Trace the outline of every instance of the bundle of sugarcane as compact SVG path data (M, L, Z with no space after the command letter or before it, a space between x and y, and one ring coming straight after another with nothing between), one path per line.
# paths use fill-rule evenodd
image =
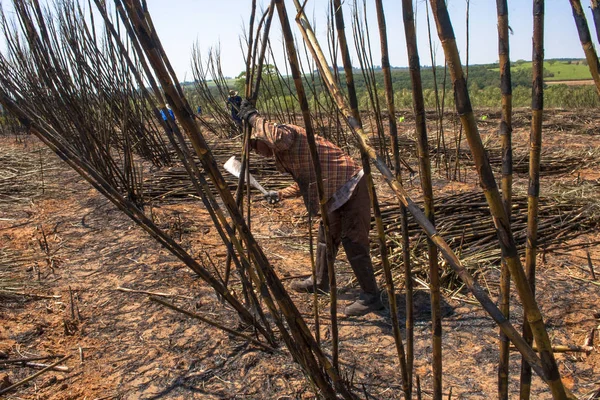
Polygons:
M183 167L171 167L173 168L163 169L155 173L153 173L151 177L146 179L144 183L144 197L146 201L165 200L170 198L185 199L191 199L190 195L194 195L195 191L187 174ZM250 169L250 173L256 177L260 171L262 175L260 182L263 186L267 187L272 190L277 190L285 188L293 183L291 177L279 173L274 169L274 165L270 165L265 162L267 168L273 168L272 173L265 176L265 169L262 169L262 163L253 165ZM226 175L225 179L231 191L235 191L238 184L237 178L232 175ZM209 187L214 190L214 186L209 183Z
M483 193L462 193L435 199L436 220L439 231L446 239L453 250L460 254L465 264L476 269L482 265L496 264L500 263L500 250L497 244L496 232ZM593 232L600 224L600 204L578 196L574 198L542 197L540 201L539 222L539 247L545 251L559 248L566 241L586 233ZM523 195L515 195L512 202L512 226L515 239L520 250L524 249L526 240L527 218L527 197ZM388 233L391 238L389 242L395 263L400 264L401 251L399 243L394 237L399 235L401 224L400 212L397 205L383 207L382 216ZM411 251L415 256L415 263L425 265L426 261L418 255L425 254L426 242L415 236ZM416 222L409 216L409 226L412 232L418 232ZM454 282L454 279L445 279L446 283ZM449 278L452 274L446 273L444 277Z
M161 169L148 174L144 182L144 199L151 200L174 198L181 199L192 199L191 195L195 194L195 190L185 169L181 165ZM282 189L292 184L292 179L288 175L284 175L277 171L274 160L261 157L253 157L249 170L265 187L274 190ZM218 165L223 165L233 155L241 154L241 143L234 139L221 139L210 143L212 152ZM230 191L234 191L238 183L237 178L232 175L224 175ZM197 166L202 170L200 162L196 159ZM209 185L214 192L214 186L209 181Z
M584 166L589 166L594 165L597 159L592 152L570 153L563 151L550 154L546 154L541 156L540 172L541 176L559 175L573 172ZM529 166L529 154L514 154L514 161L513 172L520 174L527 174ZM490 163L497 169L501 168L502 156L500 152L494 152L489 155Z
M543 176L550 176L571 173L582 167L595 165L597 158L596 150L585 150L576 153L564 151L541 155L540 174ZM528 174L529 162L529 152L515 152L513 156L514 163L512 172L523 175ZM448 147L439 149L439 153L443 154L453 159L458 155L459 159L469 165L474 165L470 151L466 149L461 149L457 152L455 148ZM490 164L495 171L500 171L502 164L502 150L498 147L488 147L486 150ZM438 149L430 145L430 151L434 154L438 154Z

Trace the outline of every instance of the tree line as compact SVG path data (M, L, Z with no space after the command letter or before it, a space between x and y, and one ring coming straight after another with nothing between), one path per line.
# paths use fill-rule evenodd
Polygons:
M472 105L476 107L501 107L500 78L497 64L469 65L467 79ZM599 107L600 102L594 86L570 86L560 84L556 85L547 85L544 90L544 102L546 107L573 109ZM265 68L263 84L258 104L259 109L277 108L284 104L288 107L294 107L299 109L293 89L293 82L290 76L281 76L275 67ZM444 98L444 108L449 109L455 105L450 76L443 66L430 67L426 66L421 69L424 99L426 108L434 109L436 105L436 85L439 102ZM514 68L511 72L514 107L529 107L531 103L532 73L530 69ZM410 75L408 68L393 68L391 72L393 85L395 92L395 103L398 109L412 109L412 97ZM317 72L304 75L305 84L311 102L325 102L326 93ZM361 109L369 109L369 85L361 71L357 68L354 78ZM377 67L372 75L375 79L380 104L386 105L382 71ZM242 93L245 83L245 74L241 73L233 81L232 88ZM346 84L342 71L338 71L340 85L345 89ZM195 97L193 93L193 85L185 85L192 101ZM549 77L552 73L546 68L544 75Z

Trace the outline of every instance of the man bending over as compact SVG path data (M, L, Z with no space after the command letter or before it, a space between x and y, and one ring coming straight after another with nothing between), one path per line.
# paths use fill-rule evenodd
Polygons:
M330 224L329 229L334 247L329 255L333 263L341 241L349 262L360 286L361 292L358 300L345 308L345 314L351 316L363 315L383 308L374 274L369 250L370 210L370 202L366 180L363 176L363 170L337 146L321 137L315 136L316 144L321 166L326 206ZM250 147L261 156L274 157L278 171L290 173L296 183L280 191L271 191L265 197L272 204L286 198L302 196L308 212L313 216L320 212L315 173L304 128L295 125L274 123L260 116L250 102L244 99L238 116L253 127ZM329 292L326 241L322 221L319 228L316 261L316 285L318 291ZM314 292L313 277L292 282L291 289L300 292Z

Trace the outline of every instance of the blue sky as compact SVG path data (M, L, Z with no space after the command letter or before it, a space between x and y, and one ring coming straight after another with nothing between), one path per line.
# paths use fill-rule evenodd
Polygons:
M251 0L173 0L168 2L163 0L148 0L148 5L160 37L181 81L192 79L190 64L192 46L197 43L203 54L207 53L209 48L220 44L223 73L228 76L235 76L244 69L244 61L239 44L239 37L247 26ZM545 58L585 58L579 41L569 2L565 0L547 0L545 10ZM497 24L495 0L470 0L470 38L469 63L474 64L495 62L498 58L497 51ZM510 35L511 59L531 60L532 12L532 1L522 0L509 0L509 22L514 34ZM390 52L390 61L393 66L407 66L407 60L400 0L384 0ZM465 60L466 48L465 41L465 20L466 0L447 0L463 64ZM416 5L419 52L422 65L430 65L424 0L417 0ZM308 0L306 12L317 21L316 30L325 48L326 17L328 0ZM376 15L372 0L368 0L367 12L375 65L379 63L380 58ZM276 50L280 45L281 32L278 19L275 14L272 29L272 36ZM432 34L435 40L434 47L437 51L437 64L443 64L443 55L432 18ZM588 0L582 0L596 47L598 46ZM342 3L346 14L346 33L350 36L350 8L354 2L346 0ZM293 1L286 0L288 12L292 16ZM259 8L264 9L268 1L258 0ZM358 3L362 11L362 0Z
M245 69L244 60L239 41L248 24L251 0L147 0L149 9L162 42L180 81L192 80L191 65L192 48L196 45L204 56L211 47L220 46L223 73L227 76L236 76ZM585 58L579 41L569 2L565 0L546 0L545 15L545 58ZM497 25L495 0L470 0L470 41L469 64L491 63L497 61ZM514 33L510 36L511 60L531 60L532 12L532 0L508 0L510 25ZM406 49L402 19L401 0L384 0L391 66L407 66ZM462 61L466 62L465 16L466 0L447 0ZM421 65L431 65L426 22L425 0L416 0L417 30ZM327 48L325 39L327 6L330 0L307 0L306 13L317 22L315 29L323 47ZM373 0L367 0L367 18L370 31L373 55L375 65L380 64L379 44L377 23ZM283 59L279 21L275 14L272 27L272 40L276 57ZM443 54L432 18L432 32L437 65L443 64ZM347 34L350 41L351 29L350 16L353 0L342 0L345 17ZM588 0L582 0L596 49L598 45ZM292 0L285 0L290 16L295 14ZM258 9L263 11L269 0L258 0ZM4 1L3 6L10 13L10 1ZM353 56L353 64L358 66L358 60ZM362 13L362 0L358 2ZM4 43L0 43L0 47L4 52Z

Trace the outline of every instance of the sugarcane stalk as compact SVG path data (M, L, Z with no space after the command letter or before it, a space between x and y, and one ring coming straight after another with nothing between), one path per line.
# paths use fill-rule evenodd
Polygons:
M242 165L238 185L236 192L236 204L241 208L243 200L243 189L245 181L247 206L246 215L248 229L251 230L251 203L250 192L251 188L249 167L250 163L250 147L249 142L251 134L252 128L249 124L244 124L244 135L242 153ZM264 28L261 52L258 59L258 69L256 72L256 82L254 85L252 78L247 75L246 85L245 87L246 95L252 102L256 102L259 93L263 67L263 63L266 52L272 17L274 8L272 3L267 13L264 14L259 25L259 31L264 21ZM252 39L253 33L249 32L248 55L248 59L252 58L254 60L256 55L256 46L258 46L258 39L252 53ZM261 279L260 287L264 285L264 280ZM254 62L252 68L252 77L254 74ZM253 1L252 8L256 7L255 1ZM268 295L268 291L261 290L266 295ZM249 25L252 30L253 21ZM258 274L259 278L261 278L261 274Z
M600 41L600 0L591 0L591 8L595 27L598 40Z
M228 261L231 262L231 254L239 271L246 298L249 304L248 298L252 298L252 306L261 319L268 334L267 340L274 346L273 333L258 302L255 293L250 289L250 285L245 275L245 271L251 267L244 255L242 245L235 236L235 232L230 227L218 203L214 198L208 184L194 162L189 162L192 158L177 124L163 121L156 110L157 118L162 124L165 132L179 156L191 180L194 187L201 198L220 236L228 249ZM136 78L140 87L144 88L143 81L124 48L102 4L95 0L96 5L121 51L125 56L133 74ZM163 98L145 60L141 57L140 62L148 78L155 97L164 103ZM233 251L232 243L236 247L242 259L241 263ZM139 42L132 40L136 49L140 51ZM253 275L256 285L261 287L261 282L257 280L255 275ZM124 11L121 6L118 11L123 15ZM268 295L266 301L272 304L272 301ZM143 88L143 92L149 97L147 90ZM226 237L223 226L227 232L230 239ZM181 146L174 140L175 135ZM226 271L225 287L227 280L227 273ZM163 112L168 112L163 106ZM126 24L130 32L131 27Z
M386 237L376 192L371 171L369 159L365 152L361 152L361 158L373 210L377 230L383 270L386 280L386 286L390 308L390 312L394 337L402 379L402 387L406 397L410 399L410 381L398 318L397 303L386 241ZM355 120L360 121L360 114L358 108L358 100L353 75L353 71L346 37L342 6L340 0L333 0L332 4L334 11L336 29L342 57L351 110ZM380 30L380 40L387 42L385 30L385 19L383 23L378 15ZM392 99L392 107L388 109L390 121L395 121L393 103ZM396 160L399 173L399 156ZM391 86L391 77L388 82ZM385 147L385 141L381 144ZM387 53L387 43L385 47Z
M441 145L443 145L443 151L445 154L445 144L443 126L443 116L442 107L440 103L438 82L437 79L437 69L432 40L429 7L427 2L425 2L429 50L433 80L436 109L436 123L437 127L436 138L436 167L440 169L440 155L442 154ZM445 157L446 176L448 176L449 167L447 157Z
M295 346L292 353L313 381L325 396L334 396L335 390L346 399L354 397L341 379L337 371L324 355L312 336L306 324L269 263L265 255L249 230L233 199L210 151L206 142L193 118L192 114L185 108L184 100L174 88L173 80L177 77L168 73L161 55L155 51L156 46L155 42L159 40L154 31L151 31L145 21L150 16L140 14L140 5L138 0L126 0L128 14L144 49L144 54L148 59L162 85L166 97L173 105L173 109L178 120L188 135L206 172L210 176L234 223L237 227L259 272L264 275L265 280L289 326L289 337L283 336L289 349ZM334 384L334 389L328 379ZM295 342L291 341L292 336Z
M540 180L539 178L542 138L543 102L543 74L544 44L543 40L544 28L544 0L534 0L533 11L534 15L533 38L532 73L532 114L529 149L529 171L526 258L526 273L532 293L535 294L536 259L537 253ZM522 360L520 388L520 398L525 400L530 398L532 372L526 361ZM530 325L524 320L523 329L523 336L530 344L533 339Z
M527 280L517 252L509 221L504 209L494 176L485 152L473 113L468 92L463 74L453 30L446 4L443 0L430 0L440 39L442 43L453 81L457 109L476 165L477 171L497 229L502 252L516 286L525 310L526 317L531 325L536 342L540 350L540 354L552 394L556 398L566 398L566 394L552 350L549 337L544 324L543 318Z
M241 169L235 194L235 200L237 206L243 214L244 187L248 192L247 199L249 199L249 192L250 188L249 179L249 147L250 127L246 124L243 131L243 142L241 158ZM256 0L252 0L247 41L246 66L245 97L249 99L252 89L252 78L253 66L252 57L256 53L252 51L253 47L254 27L256 12ZM227 285L230 274L232 251L229 251L226 261L225 278L225 282ZM248 208L247 217L247 222L250 226L250 213ZM248 298L247 288L244 286L244 296ZM239 274L245 274L242 270ZM243 183L247 183L246 187Z
M366 0L363 0L363 22L360 18L358 4L358 0L354 0L353 9L354 9L352 22L355 47L358 57L361 73L363 77L368 97L367 109L372 108L372 112L367 112L367 117L370 121L371 126L374 119L376 129L373 130L377 133L377 146L381 157L387 160L386 146L382 118L380 111L380 105L376 79L374 73L371 51L370 38L367 17Z
M289 20L285 6L280 0L274 3L278 10L278 14L282 28L283 42L284 49L288 55L287 59L296 90L298 94L298 99L306 126L312 127L312 121L310 117L310 111L307 98L302 80L302 74L300 70L299 61ZM315 335L317 344L321 345L320 334L320 327L319 308L317 284L317 275L314 251L312 215L309 213L308 225L309 235L309 246L311 265L311 274L313 281L313 315L315 323Z
M512 192L512 176L513 172L512 159L512 92L510 64L508 10L507 0L496 0L497 10L499 59L500 75L500 87L502 95L502 110L499 131L502 143L502 179L501 188L504 207L507 217L511 224ZM499 331L498 400L508 400L509 364L509 341L504 332ZM506 319L510 318L510 274L506 262L502 259L501 264L500 287L500 308Z
M404 26L412 88L414 110L418 145L419 167L426 218L435 226L433 196L429 152L422 85L415 27L414 14L412 0L402 0ZM442 336L441 313L441 302L439 272L437 248L428 238L428 259L430 270L430 295L431 299L432 343L433 399L441 400L442 396Z
M383 270L386 278L386 287L390 304L390 312L396 349L400 366L402 381L402 386L405 396L409 397L410 389L410 383L408 371L406 364L406 357L399 327L396 299L385 236L385 232L381 216L381 213L373 180L368 156L361 150L361 158L363 169L367 183L377 230ZM350 105L353 116L357 121L361 121L358 107L358 100L354 80L351 60L345 32L345 27L342 8L340 0L333 0L332 4L334 11L336 29L342 57Z
M250 323L254 320L250 314L236 298L228 292L222 284L211 275L209 271L200 265L171 238L162 231L150 220L130 201L126 199L119 193L99 174L93 168L78 157L72 150L56 139L56 135L49 126L43 127L29 118L26 111L17 106L3 91L0 95L0 102L12 113L18 117L21 123L86 180L160 243L168 249L191 269L214 288L216 292L224 298L239 314L246 322ZM261 332L266 338L266 332Z
M318 154L316 144L308 102L304 89L298 65L298 59L295 47L293 41L293 36L289 22L285 5L282 0L275 0L277 6L286 44L286 49L295 86L303 116L308 144L314 169L323 227L326 240L327 254L326 259L329 277L330 291L330 306L332 341L332 363L335 369L339 369L339 338L337 322L337 287L333 262L335 260L330 255L334 250L333 240L330 234L329 220L327 202L328 199L324 197L324 188L322 178L322 172ZM316 286L316 276L313 282Z
M327 65L322 51L306 17L300 11L297 16L297 21L305 41L310 44L310 49L328 89L334 98L339 109L346 118L361 148L367 153L391 188L408 209L420 226L436 245L442 255L489 314L504 331L519 351L527 357L530 364L537 365L534 369L543 380L551 386L556 385L556 379L554 375L547 376L546 372L547 368L532 350L530 346L526 344L513 326L505 318L489 297L486 292L473 278L460 262L444 240L440 236L434 227L408 195L403 187L394 177L383 161L378 158L375 150L368 143L368 138L353 116L339 88L335 84ZM514 242L511 235L507 237L503 235L503 239L511 239L514 249ZM497 215L499 209L495 206L493 215ZM449 21L446 9L444 18ZM471 113L472 124L476 123ZM517 256L511 254L511 260ZM525 274L521 267L521 276ZM499 212L503 212L502 207Z
M399 357L404 359L406 374L403 378L406 383L404 390L406 398L412 398L412 382L414 355L414 319L413 296L411 263L409 249L408 213L405 206L400 202L402 238L402 257L404 266L406 309L405 307L406 352L404 350L400 332L394 332ZM394 169L397 181L401 181L401 161L394 100L394 93L390 68L386 21L382 1L375 0L379 30L382 59L382 68L388 113L390 134L392 141L394 160ZM397 313L397 306L394 285L390 274L385 267L386 281L394 329L399 329L398 321L393 318ZM377 211L380 216L381 212L377 206ZM389 263L386 256L383 260ZM381 224L383 228L383 223L377 225L378 229Z
M598 94L600 95L600 63L592 41L590 32L584 12L580 0L570 0L572 10L580 41L585 54L589 69L597 89Z
M272 18L274 11L274 0L271 0L265 20L264 27L261 50L259 55L258 64L254 86L250 95L249 94L249 98L255 101L258 97L262 76L264 61L269 41L269 36Z
M581 346L575 345L554 345L552 346L554 353L589 353L593 351L595 347L585 345ZM511 352L517 350L511 346L510 348ZM533 345L533 350L537 352L537 347Z

